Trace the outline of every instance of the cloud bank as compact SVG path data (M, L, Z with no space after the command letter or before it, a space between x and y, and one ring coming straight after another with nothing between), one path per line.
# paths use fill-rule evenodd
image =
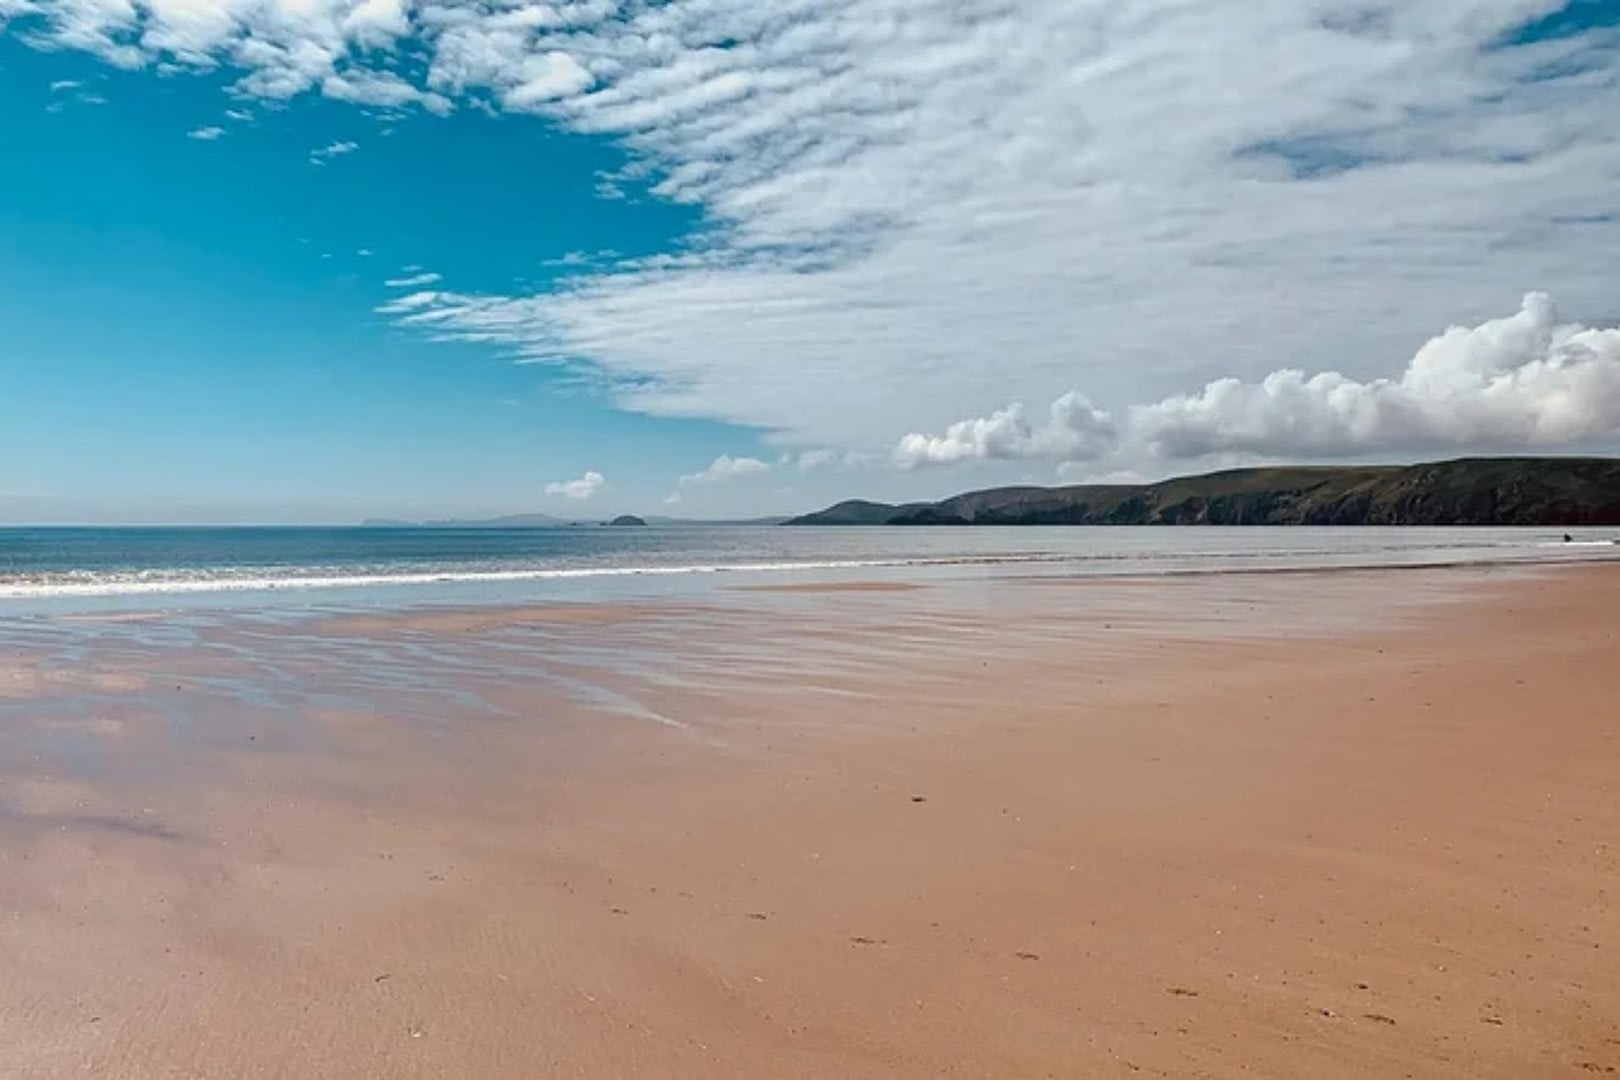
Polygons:
M1363 381L1332 371L1310 374L1298 369L1280 369L1252 382L1228 377L1208 383L1201 390L1134 407L1121 427L1072 391L1054 402L1046 424L1031 426L1019 405L950 425L943 435L908 434L893 449L901 467L1006 459L1073 463L1100 458L1123 449L1135 457L1180 460L1232 454L1276 458L1336 458L1379 454L1550 450L1620 438L1620 329L1596 329L1561 321L1552 297L1531 292L1515 314L1469 327L1453 327L1424 344L1398 374Z
M1272 456L1328 457L1387 451L1420 452L1479 449L1551 449L1612 437L1620 431L1620 332L1560 323L1555 305L1547 294L1531 293L1517 314L1469 328L1454 327L1425 344L1398 376L1360 381L1332 371L1309 376L1296 369L1279 370L1252 384L1229 378L1209 383L1198 394L1174 397L1139 410L1132 416L1136 433L1162 456L1180 458L1232 451Z
M941 437L910 433L896 447L895 460L903 469L929 465L948 465L975 460L1033 460L1074 461L1100 457L1115 448L1117 435L1111 416L1094 408L1085 397L1071 390L1052 403L1046 422L1037 428L1026 419L1022 404L1014 404L987 417L960 421L949 426Z
M274 101L312 93L374 109L488 107L618 143L653 196L701 208L705 226L670 255L581 267L548 292L479 294L447 288L389 301L385 313L428 334L495 344L530 362L588 366L626 409L750 424L787 445L887 455L910 433L924 432L903 461L1025 459L1095 452L1104 431L988 410L1005 401L1050 402L1074 386L1120 426L1118 443L1164 454L1457 444L1467 429L1548 447L1555 435L1603 427L1566 396L1602 392L1565 359L1522 372L1506 390L1481 372L1445 376L1479 411L1447 417L1434 388L1385 374L1394 358L1447 322L1477 324L1527 288L1544 288L1589 322L1609 316L1620 269L1620 221L1611 196L1620 168L1620 58L1612 28L1585 25L1556 0L1373 0L1353 12L1323 2L1039 0L682 0L630 5L604 0L0 0L24 39L87 51L119 66L230 71L236 93ZM1498 404L1540 394L1534 409ZM1277 369L1339 373L1297 379Z
M546 485L544 489L546 495L577 501L587 501L599 493L607 483L604 474L594 471L588 471L575 480L553 482Z

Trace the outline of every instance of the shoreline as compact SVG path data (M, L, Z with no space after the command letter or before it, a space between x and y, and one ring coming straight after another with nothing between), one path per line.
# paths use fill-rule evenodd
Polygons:
M493 548L433 544L438 534L417 536L398 550L368 546L365 532L339 541L340 551L269 543L253 530L198 542L195 565L137 545L77 560L72 552L24 551L0 580L0 615L15 617L118 611L249 610L262 607L491 605L518 602L666 599L725 587L841 582L856 578L908 582L1019 573L1096 577L1319 572L1336 569L1427 569L1448 566L1593 565L1620 561L1620 544L1560 543L1557 532L1537 529L1316 528L1284 527L1037 528L852 531L848 529L696 531L666 550L660 540L614 533L608 548L571 546L543 532L527 539L500 534Z
M221 624L178 635L164 620L76 628L74 663L51 661L59 636L27 642L0 693L0 910L0 1051L27 1079L79 1074L523 1079L538 1075L798 1076L1269 1075L1575 1076L1620 1066L1620 904L1620 801L1614 655L1620 567L1400 574L1212 580L984 579L910 590L724 591L721 604L586 605L548 619L535 608L406 611L269 631Z
M1046 566L1055 570L1048 574L989 574L984 581L1016 585L1149 583L1181 579L1295 577L1418 573L1579 570L1620 564L1620 545L1614 554L1587 552L1572 556L1437 559L1413 562L1171 568L1064 573L1056 569L1070 564L1063 559L969 558L930 561L677 568L636 568L595 571L517 571L486 575L430 575L311 581L303 579L186 585L148 584L127 592L122 585L70 587L77 591L56 591L58 586L42 586L39 592L8 592L0 585L0 618L153 620L190 614L273 611L292 599L325 600L331 603L298 605L308 611L397 609L421 611L560 608L681 602L702 595L631 591L609 600L578 592L547 596L430 599L426 591L435 587L590 581L637 581L690 578L729 581L781 574L825 575L819 580L784 583L716 584L717 590L741 593L910 592L953 581L925 576L933 572ZM847 572L897 572L898 579L826 577ZM166 601L179 606L152 609L140 605ZM205 602L216 598L222 606L212 607Z

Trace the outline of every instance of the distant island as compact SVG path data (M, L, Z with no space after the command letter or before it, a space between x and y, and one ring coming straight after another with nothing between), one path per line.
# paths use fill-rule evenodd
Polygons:
M962 494L939 502L896 505L854 500L788 521L789 525L1229 525L1620 526L1620 460L1592 458L1471 458L1410 466L1298 466L1237 469L1140 485L1120 484L998 488Z
M745 519L704 520L664 517L640 517L628 514L606 521L599 519L563 519L540 513L529 513L482 519L452 519L419 521L385 518L370 518L361 522L361 528L378 529L418 529L493 530L545 529L589 527L684 527L697 528L743 526L757 527L782 525L789 520L782 516Z
M393 519L368 519L362 522L362 528L497 529L552 528L578 524L577 522L537 513L528 513L484 519L468 520L459 519L416 521Z

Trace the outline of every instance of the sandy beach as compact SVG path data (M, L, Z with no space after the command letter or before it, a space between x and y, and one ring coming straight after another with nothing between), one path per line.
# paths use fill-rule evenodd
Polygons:
M878 581L785 591L729 590L692 602L339 615L309 619L43 621L13 630L0 667L0 1075L17 1080L66 1077L530 1080L540 1077L1582 1077L1620 1070L1620 568L1227 575L1150 581L997 578L903 589Z

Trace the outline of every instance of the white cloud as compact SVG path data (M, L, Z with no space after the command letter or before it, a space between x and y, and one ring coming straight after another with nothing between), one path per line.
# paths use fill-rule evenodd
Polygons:
M536 360L591 357L631 409L760 425L787 441L877 451L910 432L936 431L999 400L1047 401L1076 384L1113 415L1225 373L1254 380L1289 355L1366 379L1383 357L1449 318L1474 318L1530 282L1563 291L1576 311L1609 302L1599 284L1620 274L1620 224L1606 193L1620 158L1604 80L1528 78L1580 50L1579 39L1522 51L1485 48L1539 5L1506 0L1463 13L1437 0L1394 8L1378 33L1326 28L1313 5L1147 4L1126 11L1080 0L929 6L899 2L791 4L791 11L715 0L702 8L677 0L592 36L598 82L548 111L576 129L613 134L656 165L655 192L704 206L715 226L688 255L588 273L560 291L530 296L445 295L410 319L436 334L506 342ZM729 50L700 44L726 36L744 43Z
M1198 391L1132 407L1121 425L1072 392L1055 401L1045 424L1033 425L1016 403L985 418L958 421L940 435L909 434L894 448L894 463L904 468L992 460L1050 460L1058 463L1062 478L1142 476L1136 466L1159 460L1194 460L1226 466L1257 458L1322 459L1474 452L1544 451L1620 440L1620 329L1591 328L1561 320L1553 300L1543 292L1526 295L1518 313L1470 327L1455 326L1426 342L1396 374L1358 380L1335 371L1278 370L1252 381L1227 377L1210 382Z
M576 94L590 86L593 81L591 74L567 52L555 51L526 57L519 66L517 82L505 88L501 96L504 105L512 111L534 111L560 98Z
M437 93L422 91L393 73L350 72L345 74L334 74L326 76L321 85L322 94L330 99L383 108L397 109L407 105L417 104L437 115L448 115L454 108L449 99Z
M408 316L433 306L442 294L431 290L424 290L401 296L380 305L377 309L378 313L400 316Z
M442 280L442 275L430 272L418 272L405 277L391 279L384 282L386 286L392 288L416 288L436 284Z
M250 111L235 109L227 109L224 114L226 118L236 122L249 122L253 119L253 115Z
M606 480L603 474L595 471L587 471L577 479L546 484L544 491L549 496L557 496L576 501L585 501L591 499L605 486Z
M895 448L895 462L903 468L989 460L1047 460L1059 462L1085 460L1102 456L1115 448L1117 435L1112 417L1096 408L1083 396L1071 390L1052 403L1046 423L1036 427L1026 418L1022 404L1016 403L985 417L951 423L943 435L933 436L915 433L905 436Z
M347 13L341 17L341 28L359 44L384 49L395 40L408 34L410 27L405 0L361 0L348 6Z
M223 128L216 126L207 126L198 128L188 132L188 138L201 141L216 141L226 133Z
M325 147L310 151L310 161L315 164L324 164L331 159L347 155L356 151L359 147L357 143L350 141L341 141L332 143Z
M680 0L628 6L607 0L209 0L35 0L33 17L15 0L0 0L26 35L127 66L219 67L238 79L234 92L273 100L324 92L383 107L477 105L543 115L550 124L615 140L641 163L654 196L695 206L706 224L677 256L591 265L553 291L488 295L429 292L385 310L428 333L508 346L534 362L591 363L627 409L753 424L787 444L885 455L909 432L937 432L945 447L978 446L971 426L955 441L949 426L1008 401L1047 402L1075 385L1115 418L1225 375L1259 388L1277 367L1332 372L1365 387L1440 324L1479 321L1530 286L1549 290L1587 321L1612 314L1612 282L1620 278L1620 219L1611 199L1620 153L1613 108L1620 68L1600 31L1511 46L1516 30L1558 8L1554 0L1376 0L1337 16L1326 2L1039 0ZM1229 420L1210 437L1160 438L1161 448L1237 441Z
M1185 458L1227 452L1290 457L1331 457L1395 451L1532 450L1576 445L1620 435L1620 329L1591 329L1561 322L1552 299L1537 292L1526 297L1519 313L1470 328L1454 327L1425 344L1398 376L1360 381L1332 371L1311 375L1293 368L1276 371L1254 383L1231 378L1213 381L1197 394L1178 396L1135 410L1131 421L1138 437L1164 457Z
M773 466L757 458L720 455L706 468L698 472L681 476L678 482L681 488L697 485L712 485L769 472Z
M73 104L92 106L99 106L107 104L108 99L100 93L85 89L86 84L82 80L70 79L53 80L48 86L53 100L47 103L45 109L48 113L59 114L65 111ZM0 0L0 32L4 32L6 19L8 12L4 0Z

